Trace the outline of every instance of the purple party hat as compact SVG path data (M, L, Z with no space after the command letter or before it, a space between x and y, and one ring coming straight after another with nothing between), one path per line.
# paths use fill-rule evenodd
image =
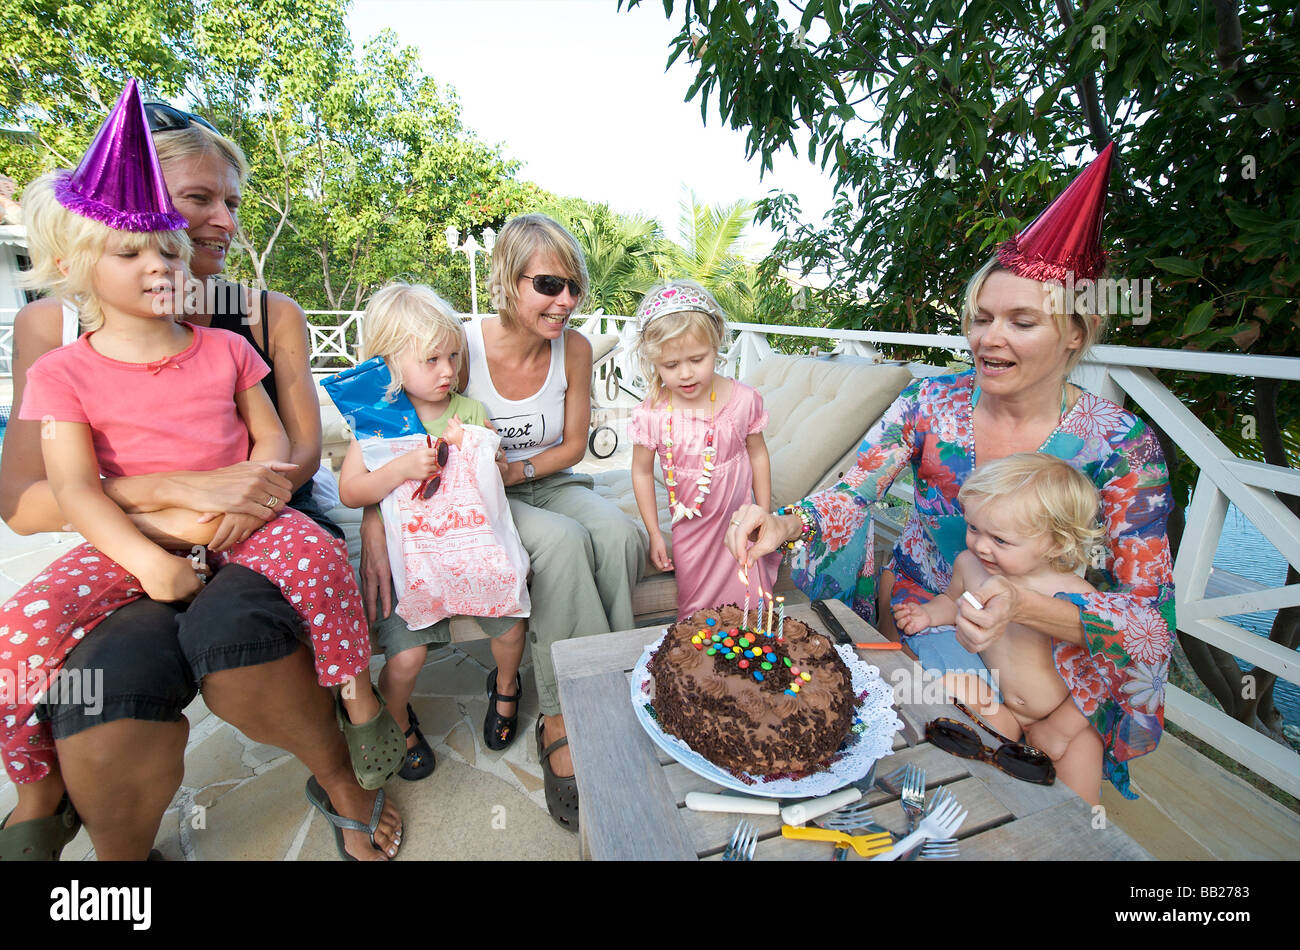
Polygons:
M54 185L55 198L68 210L116 229L137 232L181 230L188 227L188 221L175 210L165 184L150 134L136 80L131 78L74 173L62 172Z

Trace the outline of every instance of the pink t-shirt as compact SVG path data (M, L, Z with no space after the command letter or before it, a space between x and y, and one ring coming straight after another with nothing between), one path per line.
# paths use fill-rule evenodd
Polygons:
M20 419L86 422L90 427L101 475L111 477L186 470L208 471L247 460L250 448L249 434L235 407L234 396L258 383L270 370L247 340L231 331L186 325L195 334L191 345L182 352L155 363L127 363L97 353L90 344L91 333L39 357L28 370Z

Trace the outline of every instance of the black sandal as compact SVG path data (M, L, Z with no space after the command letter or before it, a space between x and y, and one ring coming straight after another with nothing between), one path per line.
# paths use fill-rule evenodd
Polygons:
M498 751L507 749L517 734L518 704L522 696L522 681L520 673L516 674L516 693L512 696L500 694L495 687L498 671L495 667L490 673L487 681L488 709L484 722L484 741L489 750ZM506 717L499 714L496 707L498 701L516 703L516 712L514 716Z
M539 714L535 733L539 760L543 772L545 796L549 813L554 820L567 830L577 832L579 828L579 812L578 787L574 776L559 777L550 769L549 758L552 753L568 743L567 736L560 738L544 749L542 745L543 738L544 716Z
M420 780L432 774L436 766L436 760L432 748L418 728L419 722L410 704L407 704L407 711L409 724L404 733L405 738L414 734L417 738L417 744L407 749L403 765L397 774L403 779L410 781Z

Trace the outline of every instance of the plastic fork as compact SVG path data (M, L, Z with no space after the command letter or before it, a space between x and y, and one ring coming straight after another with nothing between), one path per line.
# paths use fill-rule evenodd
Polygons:
M968 814L968 810L962 808L953 796L949 794L942 803L931 814L925 815L914 832L900 841L890 853L878 856L875 860L895 860L924 839L952 838Z
M893 848L891 835L887 832L856 836L830 829L801 827L782 825L782 836L797 840L830 841L840 847L851 846L861 857L872 857L889 851Z
M722 861L753 861L758 835L757 828L748 822L742 820L737 826L722 854Z

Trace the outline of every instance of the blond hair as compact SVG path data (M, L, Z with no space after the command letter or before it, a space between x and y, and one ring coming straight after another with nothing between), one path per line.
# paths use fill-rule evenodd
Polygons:
M1065 372L1067 377L1084 357L1090 348L1100 340L1105 332L1109 315L1105 311L1104 294L1094 294L1097 312L1086 312L1077 308L1076 302L1061 283L1054 282L1038 282L1044 285L1045 302L1044 311L1050 316L1063 341L1072 327L1079 330L1082 336L1082 344L1067 357ZM967 283L961 317L961 333L969 335L971 324L978 311L978 300L988 276L999 271L1014 273L1000 263L996 256L981 266ZM1076 286L1082 288L1086 282L1079 281Z
M27 288L43 290L76 305L82 328L89 332L100 328L104 321L103 311L93 292L93 272L110 242L116 238L122 249L138 251L156 247L164 254L180 257L188 269L192 246L187 233L181 230L141 232L118 230L67 209L54 196L54 181L68 172L56 171L39 177L28 185L23 194L24 219L27 227L27 240L32 269L20 275L21 285Z
M1073 572L1090 561L1093 552L1104 534L1098 523L1099 496L1096 488L1086 476L1063 460L1046 453L1027 453L1014 454L980 465L959 490L958 499L964 506L974 499L1013 501L1012 515L1023 533L1031 537L1047 537L1050 542L1048 554L1052 569L1063 572Z
M504 225L493 248L489 284L491 299L505 328L512 331L519 328L517 309L519 297L518 282L527 271L531 257L540 252L553 258L563 273L554 275L576 281L582 290L574 305L575 313L585 298L590 282L582 250L574 236L560 224L546 215L535 213L514 217Z
M197 122L191 122L188 126L178 129L156 132L151 135L159 163L163 166L185 161L201 155L216 154L235 169L241 186L247 182L250 174L250 168L242 149L232 140L209 129Z
M663 388L662 380L656 366L666 345L681 339L693 339L712 348L716 359L723 346L727 330L725 314L712 295L702 286L692 280L678 279L653 287L643 298L637 309L638 319L642 321L634 347L634 354L638 358L642 374L649 383L648 401L652 404L658 400ZM696 309L671 311L662 315L640 316L647 305L669 289L689 289L702 297L707 310Z
M404 384L402 369L394 358L409 350L422 358L445 349L448 341L463 355L465 347L465 338L462 325L449 303L426 285L412 285L393 280L371 296L363 316L363 343L361 357L363 361L378 356L384 358L392 378L386 394L390 398L394 397Z

